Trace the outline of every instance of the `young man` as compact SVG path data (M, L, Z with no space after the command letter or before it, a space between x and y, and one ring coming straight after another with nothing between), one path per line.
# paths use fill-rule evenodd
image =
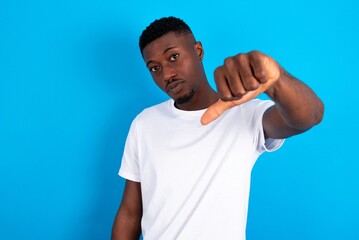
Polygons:
M251 172L253 165L262 152L277 150L286 138L306 131L321 121L324 109L323 104L311 89L288 73L272 58L257 51L226 58L223 66L218 67L215 72L215 80L218 92L212 89L207 81L202 62L204 51L200 42L196 41L190 29L182 20L172 17L155 20L143 32L140 38L140 48L144 61L156 84L170 96L170 100L144 110L133 121L127 139L119 175L127 179L122 201L113 226L112 239L120 240L139 239L141 231L145 240L170 240L175 239L192 240L245 239L245 235ZM254 98L263 91L274 101L263 101Z

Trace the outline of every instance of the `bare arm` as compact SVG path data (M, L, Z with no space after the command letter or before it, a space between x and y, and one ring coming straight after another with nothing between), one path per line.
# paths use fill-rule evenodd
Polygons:
M112 240L138 240L140 236L141 232L142 205L141 188L140 183L127 180L121 204L117 213L114 223L112 231Z
M322 102L310 88L300 81L292 76L283 69L281 67L279 80L268 89L266 93L275 103L275 105L266 111L263 117L263 125L266 137L275 138L286 138L303 132L309 129L315 125L321 122L324 110L324 106Z
M263 126L266 137L275 138L286 138L304 132L320 122L323 116L324 106L322 102L310 88L289 74L271 57L257 51L253 51L246 54L239 54L235 56L227 58L222 66L218 67L215 72L215 79L219 95L221 100L209 107L201 119L202 124L207 124L218 117L225 111L230 108L248 101L258 96L260 93L265 92L276 104L265 112L263 119Z

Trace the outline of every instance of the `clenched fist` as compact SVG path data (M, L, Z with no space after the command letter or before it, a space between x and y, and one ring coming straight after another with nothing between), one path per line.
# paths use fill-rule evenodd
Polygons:
M214 75L215 81L220 98L218 102L209 107L202 117L201 122L204 126L217 118L228 109L234 106L239 105L256 97L261 93L265 91L276 82L280 78L281 68L277 62L269 56L266 55L258 51L253 51L246 54L239 54L235 56L227 58L224 62L224 64L216 69Z

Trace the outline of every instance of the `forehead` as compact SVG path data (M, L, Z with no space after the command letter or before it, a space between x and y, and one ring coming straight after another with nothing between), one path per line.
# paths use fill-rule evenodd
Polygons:
M192 35L193 34L189 34L183 33L177 34L173 32L170 32L158 38L147 45L143 50L143 57L145 61L151 60L151 59L163 54L167 49L172 48L181 48L185 49L190 47L191 45L192 47L195 42L195 41Z

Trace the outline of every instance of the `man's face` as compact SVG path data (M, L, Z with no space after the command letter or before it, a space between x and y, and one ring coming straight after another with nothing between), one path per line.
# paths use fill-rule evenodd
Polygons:
M190 102L200 87L202 82L206 79L204 73L201 58L203 54L203 50L200 42L196 42L191 34L184 34L176 35L173 31L155 40L146 46L143 51L143 57L148 68L156 84L173 99L175 100L176 104L184 104Z

